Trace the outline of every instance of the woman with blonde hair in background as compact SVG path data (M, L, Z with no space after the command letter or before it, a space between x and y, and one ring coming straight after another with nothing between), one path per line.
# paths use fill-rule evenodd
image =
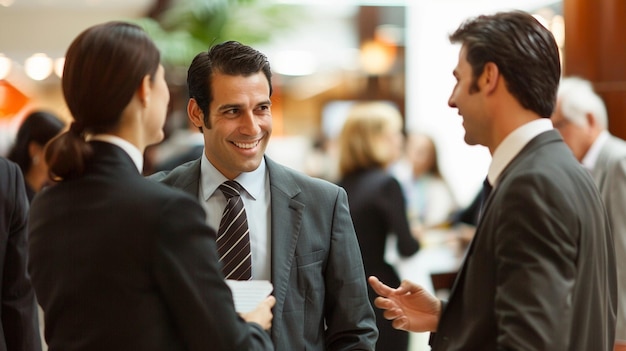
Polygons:
M351 109L340 134L338 142L340 179L339 183L347 192L350 205L350 210L363 257L366 276L384 276L383 281L391 281L400 284L400 279L395 269L385 261L386 244L388 236L392 234L397 237L397 249L400 255L407 257L416 253L420 246L418 241L413 237L409 226L403 192L399 183L386 169L400 157L403 139L402 132L403 120L397 108L387 102L369 102L357 104ZM392 350L403 351L407 350L409 342L408 333L394 329L389 322L384 318L380 309L375 308L377 324L380 334L375 350L384 351ZM372 289L368 287L369 298L372 305L376 295Z

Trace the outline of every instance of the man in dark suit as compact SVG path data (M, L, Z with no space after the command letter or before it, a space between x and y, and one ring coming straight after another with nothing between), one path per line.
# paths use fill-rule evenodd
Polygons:
M607 129L608 123L607 110L601 97L595 93L591 82L578 77L568 77L562 79L558 91L556 108L551 118L555 128L559 130L565 142L570 148L576 157L591 173L599 189L607 211L615 244L618 288L618 304L616 330L616 351L626 351L626 142L610 134Z
M398 329L435 332L431 339L432 350L441 350L612 350L615 331L616 291L615 256L612 237L602 201L590 175L574 158L549 119L554 107L560 75L558 48L550 32L529 14L515 11L474 18L462 24L450 37L452 43L461 43L458 64L453 72L457 81L448 103L462 115L466 143L487 145L492 155L486 194L476 232L456 279L447 303L441 302L415 284L405 281L396 290L389 287L371 276L370 283L379 293L376 303Z
M24 179L18 166L4 158L0 158L0 272L2 272L1 289L2 289L0 311L0 350L15 351L41 351L41 340L39 332L37 309L34 292L26 269L27 261L27 221L29 205L25 190Z
M264 154L272 129L271 100L271 71L265 55L238 42L225 42L197 55L189 68L188 81L190 96L187 111L192 123L204 133L205 149L202 157L176 168L164 178L165 173L156 173L152 178L181 189L199 198L208 214L209 224L217 229L226 200L217 187L226 180L235 180L243 186L242 196L249 226L252 266L252 279L268 279L273 283L276 302L271 334L276 350L286 351L301 350L373 350L378 335L374 314L368 299L364 270L359 247L349 212L346 192L334 184L296 172L274 162Z

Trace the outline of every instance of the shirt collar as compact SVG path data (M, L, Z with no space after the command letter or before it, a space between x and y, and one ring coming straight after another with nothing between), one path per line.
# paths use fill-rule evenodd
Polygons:
M593 143L585 155L582 160L582 164L589 170L593 170L597 161L600 152L602 148L606 143L609 138L609 132L604 129L599 135Z
M88 141L99 141L108 143L113 144L119 147L125 151L130 157L137 168L139 173L142 173L143 169L143 162L144 162L142 153L136 146L124 139L117 136L112 135L108 134L97 134L90 137Z
M490 184L494 187L496 186L500 175L513 158L522 150L525 145L538 135L553 128L551 120L547 118L541 118L527 123L519 127L512 132L498 145L493 154L491 163L488 172L488 179Z
M266 167L265 160L263 157L258 168L251 172L243 172L237 177L234 180L238 182L251 197L253 199L258 199L265 189L265 181ZM201 160L201 164L202 200L207 201L224 181L229 180L215 168L203 153Z

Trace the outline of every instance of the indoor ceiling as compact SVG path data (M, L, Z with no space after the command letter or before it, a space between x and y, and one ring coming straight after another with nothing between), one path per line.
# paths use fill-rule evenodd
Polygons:
M0 52L20 62L35 52L45 52L52 56L63 56L65 50L71 41L78 33L92 24L113 19L136 17L146 12L154 0L0 0Z
M83 9L121 8L122 9L144 7L152 3L154 0L0 0L0 7L19 9L35 8L41 10L46 8Z

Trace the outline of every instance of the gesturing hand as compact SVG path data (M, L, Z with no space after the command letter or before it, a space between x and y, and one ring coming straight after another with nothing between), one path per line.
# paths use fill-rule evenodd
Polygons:
M401 285L395 289L388 286L381 282L377 277L372 276L368 278L369 284L379 296L375 300L376 307L385 310L383 314L385 318L392 321L392 326L396 329L415 332L436 331L441 310L441 302L434 296L418 285L406 280L402 281Z

